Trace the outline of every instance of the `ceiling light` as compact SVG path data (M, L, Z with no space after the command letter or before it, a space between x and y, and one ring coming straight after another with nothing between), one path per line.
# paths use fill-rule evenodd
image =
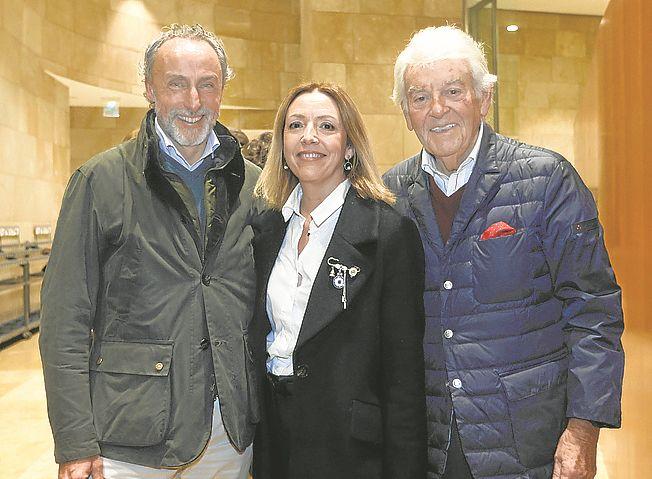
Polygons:
M116 100L110 100L105 103L103 110L103 117L116 118L120 117L119 110L119 102Z
M509 32L515 32L519 30L519 26L515 24L511 24L506 26L506 30Z

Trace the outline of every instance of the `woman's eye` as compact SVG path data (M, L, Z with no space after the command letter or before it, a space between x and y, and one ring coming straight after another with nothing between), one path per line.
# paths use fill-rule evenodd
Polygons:
M325 129L326 130L334 130L335 128L335 127L332 123L326 122L321 124L321 128Z
M291 121L287 126L288 129L294 129L301 128L301 122L297 121Z

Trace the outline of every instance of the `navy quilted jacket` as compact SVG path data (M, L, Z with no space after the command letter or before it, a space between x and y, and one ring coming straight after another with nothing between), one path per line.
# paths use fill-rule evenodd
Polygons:
M620 339L623 329L620 288L617 284L607 254L594 200L570 163L552 151L526 145L496 134L486 124L480 151L446 244L442 241L429 196L427 176L420 167L420 154L399 164L385 174L385 182L398 195L397 208L417 223L426 255L425 293L426 329L424 340L428 417L429 479L440 478L445 466L453 408L465 455L475 478L550 478L555 447L568 417L587 419L606 427L620 427L620 403L624 356ZM517 230L513 235L483 240L479 238L488 226L503 221Z

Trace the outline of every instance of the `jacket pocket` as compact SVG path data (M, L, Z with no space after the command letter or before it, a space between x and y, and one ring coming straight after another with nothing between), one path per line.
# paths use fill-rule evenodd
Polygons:
M474 243L473 260L473 268L474 296L478 302L491 304L524 299L532 294L533 263L531 258L528 237L525 232L520 231L510 236L498 237Z
M568 357L566 353L564 356L518 371L501 374L500 378L506 398L517 454L522 465L529 468L541 466L552 462L558 441L566 422L566 392Z
M382 422L382 417L380 405L362 402L357 400L352 400L351 407L351 421L350 432L352 437L359 440L377 444L383 443Z
M172 359L173 341L142 342L129 342L105 341L96 346L90 365L90 384L95 428L100 442L111 444L129 446L149 446L157 444L163 440L169 422L171 394L169 373Z

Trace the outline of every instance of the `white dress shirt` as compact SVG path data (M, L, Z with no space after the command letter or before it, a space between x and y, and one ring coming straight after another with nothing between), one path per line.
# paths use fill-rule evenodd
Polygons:
M477 139L473 148L469 155L460 165L456 171L450 173L450 175L446 174L435 158L424 149L422 150L421 159L421 165L423 170L432 176L437 185L445 195L449 197L466 184L470 177L478 155L483 134L483 124L481 123Z
M306 220L300 213L302 189L300 184L295 187L282 209L284 220L289 222L283 242L270 276L267 291L267 314L271 323L272 330L267 337L267 371L275 375L282 376L292 375L294 371L292 358L315 277L323 260L327 248L330 242L350 185L350 180L344 180L310 214L312 219L309 225L309 239L302 252L298 255L298 243Z
M155 130L159 137L159 146L161 150L165 152L176 161L190 171L193 171L199 167L203 162L204 158L212 154L220 145L218 138L213 129L210 130L203 153L202 154L199 161L191 165L187 161L179 152L176 147L160 126L157 118L155 118Z

